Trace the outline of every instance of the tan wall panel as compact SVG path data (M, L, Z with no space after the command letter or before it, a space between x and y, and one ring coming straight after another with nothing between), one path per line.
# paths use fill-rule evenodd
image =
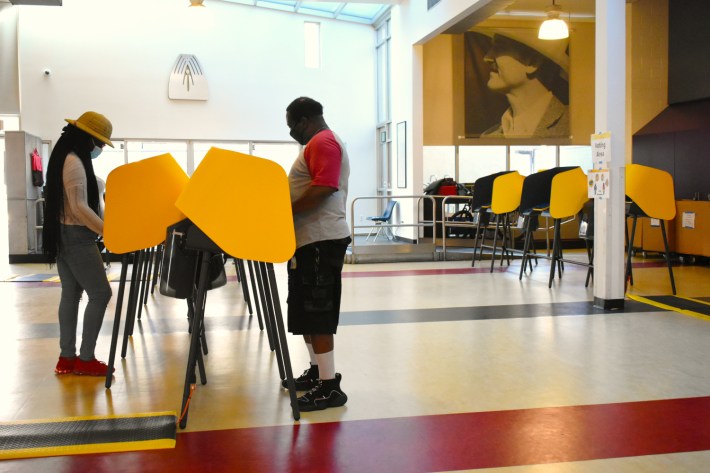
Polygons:
M630 29L631 43L630 59L631 75L631 133L635 133L649 122L668 106L668 0L645 0L629 4L631 21Z
M424 145L451 145L454 136L453 131L454 82L453 78L454 64L453 49L452 45L453 35L439 35L424 45L423 87L424 91L423 112L424 120Z

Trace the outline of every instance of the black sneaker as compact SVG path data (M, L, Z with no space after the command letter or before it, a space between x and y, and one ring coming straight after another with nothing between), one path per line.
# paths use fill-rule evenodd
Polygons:
M302 375L294 379L295 385L295 389L298 391L307 391L315 387L317 384L319 376L319 370L318 365L310 365L310 367L304 371ZM281 384L283 388L288 389L287 379L283 379Z
M317 385L298 399L299 410L307 412L310 411L323 410L327 408L343 406L347 401L347 396L340 388L340 383L341 377L338 372L335 379L331 380L319 380Z

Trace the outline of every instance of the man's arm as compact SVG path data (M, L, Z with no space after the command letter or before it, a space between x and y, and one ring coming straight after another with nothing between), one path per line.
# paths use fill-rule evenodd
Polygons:
M313 209L317 207L331 195L337 191L337 189L332 187L326 186L311 185L299 198L292 203L292 210L294 214L305 212Z

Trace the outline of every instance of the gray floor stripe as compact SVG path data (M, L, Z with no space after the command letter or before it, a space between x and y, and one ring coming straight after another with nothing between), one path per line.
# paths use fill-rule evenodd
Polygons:
M339 325L366 325L476 320L509 319L554 316L571 316L641 312L657 312L663 310L652 306L631 300L626 300L624 311L607 312L594 308L591 301L533 304L440 308L342 312ZM187 332L187 319L182 317L167 318L149 317L144 315L141 321L137 321L134 330L134 338L142 333L157 334ZM207 332L259 329L256 313L252 317L244 316L207 316L205 320ZM58 323L43 323L41 324L22 324L17 329L17 339L30 339L57 338L59 333ZM107 318L102 327L101 335L110 336L114 319ZM122 320L121 335L122 337L124 320Z

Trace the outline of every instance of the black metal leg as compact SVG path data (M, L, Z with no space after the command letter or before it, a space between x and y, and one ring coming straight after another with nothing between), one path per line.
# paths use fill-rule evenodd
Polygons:
M147 275L147 270L150 263L148 250L145 249L141 251L142 257L139 279L140 290L140 294L136 305L137 309L137 319L141 321L141 318L143 303L146 291Z
M202 320L205 314L201 309L201 303L195 306L195 312L192 319L191 330L191 338L185 377L185 381L181 408L182 418L180 422L180 428L185 428L187 423L188 415L188 406L187 402L190 394L190 387L195 379L195 370L200 341L200 335L202 328ZM207 288L207 283L209 272L209 253L203 251L201 262L201 267L195 300L200 301L204 300L204 294Z
M287 384L289 388L289 392L294 420L300 420L300 411L298 406L294 380L293 376L285 331L276 282L273 264L268 262L267 267L270 285L273 289L272 293L272 297L275 310L275 320L279 337L282 340L280 344L283 354Z
M490 272L492 273L494 268L496 251L497 237L500 226L500 216L496 215L496 225L494 233L493 243L492 248L491 263Z
M248 261L250 279L252 290L253 295L254 293L254 304L256 309L260 330L263 331L264 329L264 324L262 319L262 315L259 303L259 295L256 284L254 274L254 266L252 261Z
M235 258L234 260L235 264L235 268L240 282L242 287L243 296L247 305L250 316L253 314L251 300L248 288L248 282L246 278L246 274L243 260Z
M267 325L271 328L273 347L273 351L275 351L280 377L281 380L285 379L285 372L282 353L280 343L275 314L275 308L273 302L273 294L277 289L271 287L267 272L266 263L260 262L256 264L258 265L265 290L266 301L265 308L265 317L268 321Z
M151 294L154 294L154 290L158 280L162 263L163 248L163 244L156 246L155 261L154 259L153 272L151 278Z
M139 286L138 277L140 266L141 256L141 252L139 251L133 253L133 264L130 289L129 291L128 304L122 344L121 357L126 358L128 338L133 335L134 320L135 322L136 306Z
M474 245L472 261L472 267L474 267L476 258L476 254L478 249L478 241L481 229L481 225L482 217L480 210L477 214L478 218L475 233L476 231L474 238Z
M556 266L557 266L559 255L558 247L560 243L559 242L558 234L559 232L560 220L555 218L554 223L554 227L553 246L551 266L550 275L548 285L550 289L554 278Z
M664 220L660 220L660 224L663 238L665 251L665 255L671 283L672 291L673 295L676 295L676 289L672 267L667 237L665 229L665 225Z
M530 267L532 272L532 264L528 255L530 247L531 233L531 229L533 216L528 214L525 218L525 235L523 245L523 251L522 256L521 267L519 275L519 280L521 280L526 268L526 264L530 262Z
M627 245L627 255L625 281L625 291L626 289L626 285L627 283L633 286L633 282L632 263L631 261L633 249L633 243L634 239L637 220L637 215L632 215L632 227L631 232L630 239Z
M273 329L269 315L266 301L267 299L267 292L266 283L263 279L260 269L260 262L254 262L255 275L259 290L258 290L260 297L263 316L270 350L274 352L274 338Z
M585 245L587 252L589 265L586 278L585 284L585 288L588 287L590 279L593 275L593 245L590 245L589 240L585 238Z
M145 279L144 284L146 289L144 295L143 304L147 306L149 290L148 289L151 283L151 271L153 259L155 256L155 248L149 248L148 251L148 258L145 264L146 265L145 272Z
M114 365L121 319L122 306L125 289L129 254L123 254L121 261L122 266L116 305L115 316L114 320L108 365L108 369L106 377L105 388L110 389L112 382L112 374Z

